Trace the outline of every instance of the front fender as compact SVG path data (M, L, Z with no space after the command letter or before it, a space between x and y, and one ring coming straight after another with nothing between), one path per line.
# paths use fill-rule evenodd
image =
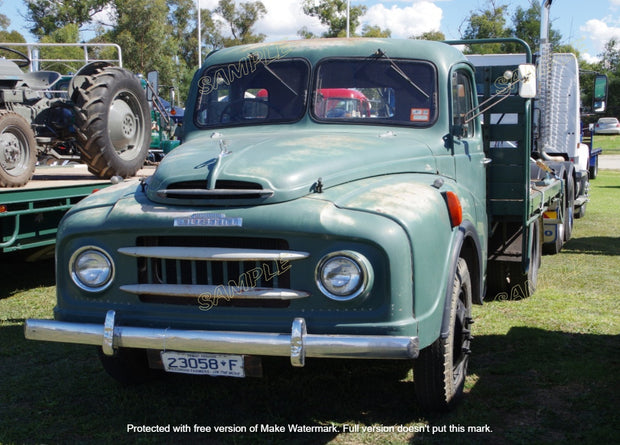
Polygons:
M439 337L443 318L446 296L450 289L451 277L461 250L466 242L473 246L473 257L479 265L481 258L481 250L472 203L468 201L466 193L461 193L464 219L460 227L452 227L443 193L448 190L459 191L457 185L447 181L440 187L433 185L437 176L420 174L404 174L369 179L337 188L339 191L328 190L325 197L332 200L339 207L374 213L393 220L400 226L407 236L412 259L409 274L411 281L411 304L413 315L418 323L418 334L421 348L428 346ZM391 267L398 267L398 259L390 258Z

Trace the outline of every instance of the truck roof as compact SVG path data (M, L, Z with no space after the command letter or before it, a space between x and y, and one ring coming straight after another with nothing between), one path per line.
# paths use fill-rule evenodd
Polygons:
M309 39L244 45L227 48L212 53L205 59L205 64L233 63L247 59L250 54L256 54L262 59L275 59L285 57L304 57L314 64L321 59L334 56L343 57L368 57L376 53L379 49L391 58L402 58L427 60L439 67L448 67L457 61L468 61L457 48L440 42L408 39L352 38L331 38L329 39Z

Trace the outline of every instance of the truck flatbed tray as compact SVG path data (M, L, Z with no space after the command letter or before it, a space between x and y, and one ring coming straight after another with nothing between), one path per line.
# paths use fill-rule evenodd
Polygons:
M23 187L17 188L0 188L0 193L14 193L27 190L68 187L81 186L104 185L110 185L111 181L108 179L101 179L89 172L87 166L83 164L75 164L77 165L59 166L38 166L36 169L32 179ZM154 171L154 167L145 167L139 170L135 177L146 177L151 175Z

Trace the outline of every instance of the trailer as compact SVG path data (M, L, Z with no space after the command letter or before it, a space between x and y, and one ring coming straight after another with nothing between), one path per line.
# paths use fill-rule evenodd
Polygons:
M84 198L115 183L121 182L122 178L116 177L110 180L102 180L89 172L85 164L71 164L62 166L38 166L31 181L22 188L0 188L0 248L2 253L30 250L32 255L40 255L42 250L48 247L47 252L52 252L61 219L68 210ZM136 176L146 177L155 169L146 167L140 170Z

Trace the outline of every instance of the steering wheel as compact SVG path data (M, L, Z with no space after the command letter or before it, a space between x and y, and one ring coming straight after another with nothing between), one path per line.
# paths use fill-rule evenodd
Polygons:
M0 50L7 51L15 54L19 56L19 57L24 60L19 60L14 63L19 67L22 68L29 66L31 62L30 58L25 54L20 51L7 47L3 46L0 46Z
M283 117L282 116L281 112L273 105L266 101L262 99L250 98L243 98L241 99L233 100L224 107L220 115L220 123L230 122L233 121L237 121L244 117L243 115L235 114L235 119L233 119L233 115L231 112L231 108L235 105L241 103L243 104L248 103L255 103L266 106L268 110L267 114L263 117L265 118L269 115L271 111L275 112L279 117ZM249 116L245 119L252 119L252 116ZM223 118L228 114L228 119ZM257 119L260 117L256 117Z

